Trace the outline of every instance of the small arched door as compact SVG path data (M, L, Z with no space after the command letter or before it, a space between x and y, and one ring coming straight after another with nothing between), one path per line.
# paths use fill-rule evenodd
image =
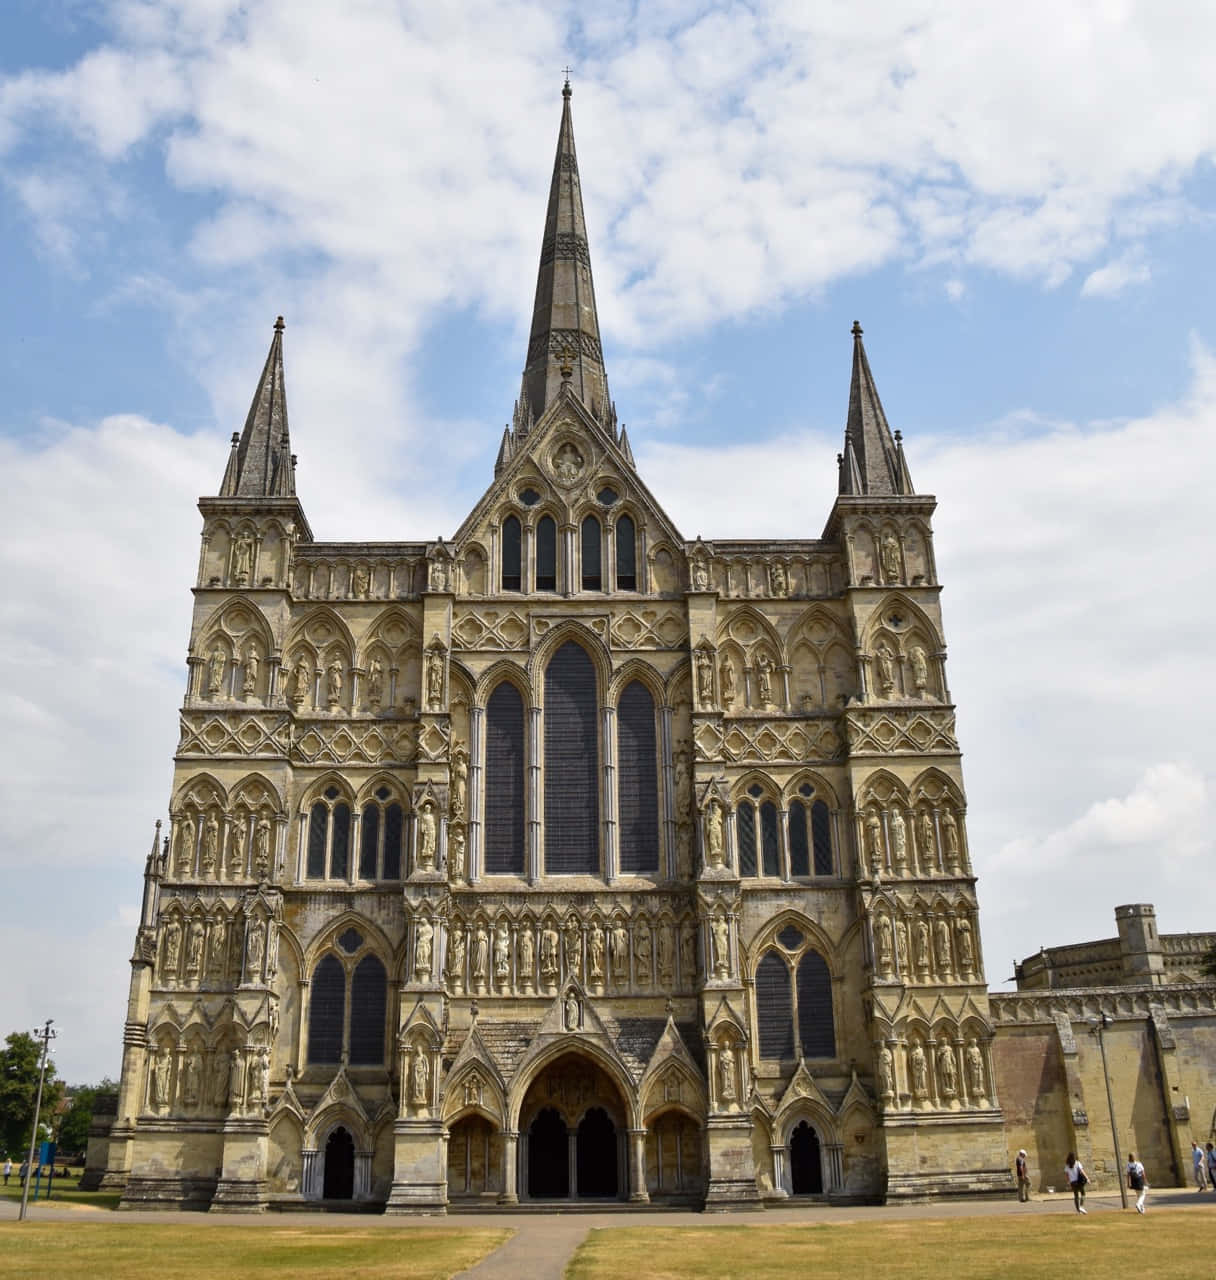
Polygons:
M580 1198L614 1198L618 1193L617 1150L617 1135L615 1125L602 1107L591 1107L577 1128L577 1190Z
M528 1130L528 1196L533 1199L564 1199L569 1197L569 1147L566 1124L559 1112L547 1106L538 1113Z
M325 1148L323 1187L323 1198L327 1200L349 1200L353 1198L354 1184L354 1143L351 1135L344 1127L340 1126L329 1135Z
M820 1143L816 1131L805 1121L801 1121L791 1133L789 1147L791 1190L794 1195L823 1194L823 1181Z

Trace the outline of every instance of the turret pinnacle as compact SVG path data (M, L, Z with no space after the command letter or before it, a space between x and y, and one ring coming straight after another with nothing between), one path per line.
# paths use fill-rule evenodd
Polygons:
M290 448L282 347L284 322L281 316L276 320L272 342L243 430L238 439L234 434L234 447L221 486L220 496L291 497L295 495L294 462Z
M563 107L541 251L530 338L522 384L520 406L526 408L527 421L516 426L524 432L561 393L563 380L570 382L569 390L596 416L605 421L611 410L601 347L573 131L570 102L572 94L568 79L563 88Z
M844 452L840 457L839 493L849 495L909 495L914 491L897 432L893 438L876 388L862 341L862 327L855 321L852 330L854 341L853 362Z

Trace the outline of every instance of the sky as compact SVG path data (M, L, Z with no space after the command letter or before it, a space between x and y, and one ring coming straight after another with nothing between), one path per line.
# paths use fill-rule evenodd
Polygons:
M8 0L0 12L0 383L0 569L3 926L10 978L0 990L0 1033L56 1019L60 1073L81 1082L116 1073L144 859L168 799L198 546L197 496L215 493L263 363L275 316L282 313L298 493L319 539L449 537L484 489L519 386L566 66L572 69L574 120L608 378L642 475L684 535L817 537L832 505L846 410L853 320L859 319L889 421L902 432L916 489L937 495L936 545L990 986L1038 947L1113 935L1116 904L1154 902L1162 932L1213 928L1213 480L1216 469L1216 116L1209 86L1216 8L1202 0L1028 0L1004 6L932 1L580 4L526 0L346 0Z

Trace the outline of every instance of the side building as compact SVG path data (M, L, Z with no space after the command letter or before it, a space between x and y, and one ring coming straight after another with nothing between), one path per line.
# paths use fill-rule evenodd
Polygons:
M890 431L856 324L839 493L821 536L789 541L686 538L644 484L608 391L566 85L521 391L486 493L451 537L409 543L316 541L297 497L286 406L282 322L217 496L200 499L203 529L168 833L150 852L131 979L120 1093L95 1180L124 1187L123 1204L260 1210L272 1202L361 1201L429 1214L459 1203L613 1198L733 1208L807 1195L859 1200L1005 1191L1011 1184L992 1060L993 1036L931 531L934 498L915 492L898 432Z

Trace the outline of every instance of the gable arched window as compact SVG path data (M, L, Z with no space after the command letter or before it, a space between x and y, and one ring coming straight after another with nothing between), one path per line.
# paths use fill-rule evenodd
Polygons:
M599 849L597 686L595 669L587 652L573 640L561 644L546 668L544 689L545 869L548 874L597 874L600 868Z
M360 820L359 878L367 880L400 880L404 851L404 810L387 787L382 786L376 789L373 799L363 805Z
M581 585L583 591L599 591L602 587L602 571L601 554L602 532L600 522L595 515L587 515L581 524Z
M488 701L486 715L485 780L485 869L488 874L525 874L525 829L524 806L525 783L524 722L523 700L517 688L507 679L495 688Z
M502 590L507 591L518 591L522 589L522 545L521 524L517 517L510 515L503 521L501 529L501 568Z
M659 863L658 778L657 740L654 700L645 685L636 680L626 686L620 697L618 708L618 817L620 868L623 873L644 874L658 872Z
M537 591L557 591L557 551L556 524L552 517L545 515L539 520L536 527L536 573L535 586Z
M808 782L799 787L799 797L791 801L789 809L789 832L791 875L797 877L834 875L834 861L831 834L831 817L829 807L823 799L814 798L814 789Z
M790 922L778 932L773 945L765 953L756 969L755 986L760 1056L766 1058L834 1058L836 1054L831 975L824 957L815 949L802 929Z
M366 939L351 925L336 938L334 947L323 956L314 968L309 990L308 1059L309 1064L332 1064L340 1061L344 1052L352 1066L378 1066L384 1064L387 1021L387 975L383 962L367 948Z
M777 807L771 800L763 798L766 792L759 784L753 784L748 788L746 797L740 800L736 809L736 835L738 848L739 870L741 876L755 876L760 875L776 877L781 876Z
M825 959L816 951L808 949L798 962L796 988L798 1030L802 1056L810 1058L832 1058L836 1054L832 1002L831 979Z
M305 875L310 879L349 879L350 864L351 810L336 786L329 786L312 806L309 813Z
M755 987L758 1021L759 1050L761 1057L785 1059L794 1057L794 1035L790 972L788 962L775 951L767 951L756 970Z
M637 590L637 557L635 525L631 516L623 514L617 518L615 534L616 540L616 590Z

